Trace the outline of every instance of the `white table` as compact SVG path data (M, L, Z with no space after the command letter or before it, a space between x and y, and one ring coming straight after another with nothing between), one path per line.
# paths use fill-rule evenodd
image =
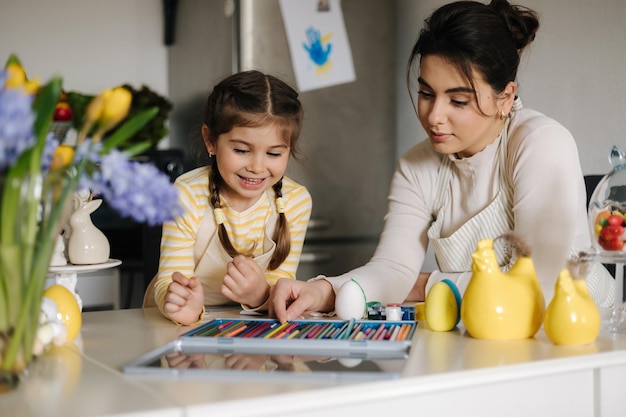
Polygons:
M626 385L626 335L602 334L594 344L578 347L554 346L541 331L532 339L512 341L487 341L470 338L462 329L444 333L433 332L420 326L415 333L409 358L401 378L392 380L351 382L294 380L269 383L257 380L214 381L201 378L152 377L130 376L119 371L124 364L189 330L166 321L155 309L84 312L81 336L77 344L57 349L37 362L28 379L13 393L0 395L0 408L3 416L182 416L265 416L272 417L412 415L453 416L583 416L620 417L626 415L623 389ZM220 318L239 313L213 313Z

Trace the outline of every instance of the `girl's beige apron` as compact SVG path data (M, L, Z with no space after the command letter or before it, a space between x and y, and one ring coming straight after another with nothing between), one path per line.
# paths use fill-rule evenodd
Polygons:
M227 268L227 264L232 261L232 257L227 254L221 244L217 233L215 219L212 208L208 208L199 224L194 249L194 262L195 266L194 275L200 279L204 292L204 305L214 305L234 304L231 300L221 295L221 287ZM277 246L271 239L278 220L278 215L273 207L273 211L266 224L262 254L254 257L255 261L265 272ZM154 284L156 280L156 275L146 289L143 302L143 307L155 307L154 294Z

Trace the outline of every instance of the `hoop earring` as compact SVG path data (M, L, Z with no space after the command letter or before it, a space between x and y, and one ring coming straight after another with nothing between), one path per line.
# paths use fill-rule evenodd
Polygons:
M506 119L507 115L505 114L504 110L501 110L500 112L499 119L502 120Z
M208 151L209 158L212 158L213 156L212 152L210 151Z

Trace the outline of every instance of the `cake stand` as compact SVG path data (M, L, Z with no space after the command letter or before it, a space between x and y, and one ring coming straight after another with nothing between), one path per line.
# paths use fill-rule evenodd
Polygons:
M49 267L49 272L54 274L54 284L64 285L75 297L82 312L83 305L82 300L76 291L77 279L79 273L87 273L117 267L122 263L121 260L113 259L108 259L106 262L97 264L78 265L70 264Z

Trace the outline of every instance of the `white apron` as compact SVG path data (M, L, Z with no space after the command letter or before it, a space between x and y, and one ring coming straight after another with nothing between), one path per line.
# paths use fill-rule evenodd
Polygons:
M448 156L444 157L438 175L435 189L436 195L432 212L436 214L436 219L429 229L428 234L430 243L433 247L437 263L440 271L454 273L471 271L472 254L476 249L478 241L485 238L494 239L508 231L513 230L514 222L512 207L512 191L505 174L505 162L507 150L509 118L503 127L497 153L499 162L500 190L492 202L485 208L470 219L448 237L441 237L441 232L443 221L443 210L450 196L450 188L449 184L452 174L452 161ZM493 244L499 264L506 271L512 255L506 250L502 241L497 239Z
M221 288L228 263L232 261L232 257L228 255L219 240L215 219L212 208L208 208L199 224L194 249L194 276L200 280L204 291L204 304L211 306L227 304L233 304L232 300L222 295ZM273 211L266 225L262 254L253 258L263 271L266 271L277 245L271 239L279 217L271 204Z

